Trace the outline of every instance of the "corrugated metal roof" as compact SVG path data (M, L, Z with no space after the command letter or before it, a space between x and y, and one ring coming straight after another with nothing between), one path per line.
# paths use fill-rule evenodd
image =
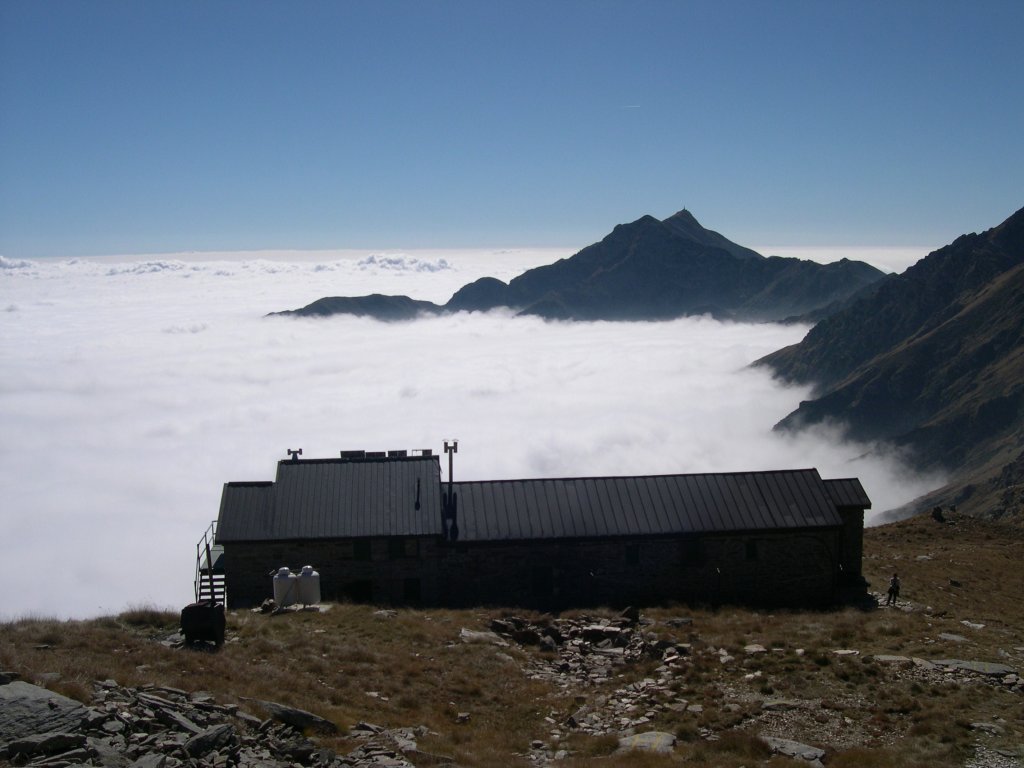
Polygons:
M237 541L432 535L443 534L440 509L440 477L438 457L412 457L408 458L368 459L287 460L279 462L276 481L272 484L229 483L224 488L217 534L218 543Z
M804 470L718 474L522 480L455 483L458 500L459 541L479 541L673 534L837 526L843 522L817 470Z
M217 527L217 542L247 539L249 531L268 527L271 523L273 512L273 482L229 482L224 485Z
M825 485L831 499L837 507L858 507L864 509L871 509L871 502L858 478L843 478L841 479L830 479L824 480Z
M857 479L823 480L815 469L770 472L457 482L459 540L480 541L657 535L838 526L842 521L837 508L847 506L870 507L870 501ZM392 536L443 535L440 506L442 493L438 456L279 461L275 483L228 483L223 488L217 542Z

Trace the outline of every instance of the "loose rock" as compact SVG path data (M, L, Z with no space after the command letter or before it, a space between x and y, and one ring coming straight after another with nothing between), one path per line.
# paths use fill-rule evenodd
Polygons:
M624 737L619 739L619 751L626 751L635 749L663 753L671 753L674 749L676 742L676 737L669 733L657 731L650 731L643 733Z

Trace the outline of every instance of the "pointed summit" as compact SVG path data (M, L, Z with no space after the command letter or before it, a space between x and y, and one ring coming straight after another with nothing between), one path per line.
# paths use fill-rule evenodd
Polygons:
M704 231L703 227L688 209L684 208L663 221L666 223L672 222L681 226L691 227L696 230Z
M765 257L755 251L732 242L717 232L704 228L690 212L685 208L661 222L676 234L706 246L721 248L737 258L746 259L761 259Z
M444 307L411 300L407 297L357 297L360 301L335 299L296 310L295 314L322 314L320 308L359 315L368 307L376 309L384 320L407 314L428 314L508 308L520 314L567 320L659 320L706 314L717 318L750 321L776 321L820 311L846 299L859 289L883 277L882 272L859 262L824 265L779 257L767 258L701 226L686 209L663 221L647 214L629 223L617 225L606 237L563 260L530 269L506 283L493 278L482 278L458 290Z

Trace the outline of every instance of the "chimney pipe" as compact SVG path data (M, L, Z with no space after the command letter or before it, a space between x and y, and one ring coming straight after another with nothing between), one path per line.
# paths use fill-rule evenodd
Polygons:
M449 497L452 491L453 473L453 454L458 452L458 441L454 440L450 443L446 440L444 443L444 451L448 454L449 466L449 477L448 481L449 485L448 489Z
M448 487L445 499L443 501L443 515L445 532L448 539L454 541L457 536L457 527L456 523L457 511L457 501L453 489L453 455L458 451L458 440L452 440L450 444L446 439L444 443L444 451L448 456L449 468Z

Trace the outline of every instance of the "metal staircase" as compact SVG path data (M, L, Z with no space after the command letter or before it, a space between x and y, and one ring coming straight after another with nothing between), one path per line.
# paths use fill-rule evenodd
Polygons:
M203 535L196 547L196 567L194 585L196 602L209 600L217 603L226 604L226 591L224 567L224 553L223 546L216 544L216 521L213 521Z

